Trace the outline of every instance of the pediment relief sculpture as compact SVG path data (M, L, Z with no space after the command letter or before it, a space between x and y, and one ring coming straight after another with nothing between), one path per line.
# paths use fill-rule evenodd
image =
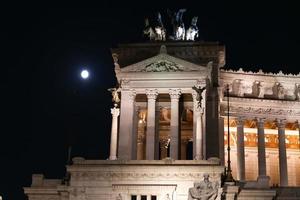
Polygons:
M162 60L160 61L156 61L158 62L151 63L145 66L146 67L142 70L140 71L145 72L170 72L183 71L183 67L173 62L171 62L166 60Z
M204 71L206 75L207 74L208 74L212 64L211 62L206 65L208 66L202 66L174 57L162 52L166 52L166 49L162 48L162 51L161 53L155 56L134 64L121 68L121 72L171 72L184 71L188 72L193 71Z

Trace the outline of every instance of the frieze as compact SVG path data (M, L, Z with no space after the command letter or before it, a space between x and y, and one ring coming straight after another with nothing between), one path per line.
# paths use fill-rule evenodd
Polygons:
M285 116L283 117L290 116L300 116L300 110L288 109L281 109L269 108L264 108L260 107L260 108L248 106L229 106L230 112L232 115L236 115L237 116L241 114L244 115L265 115L270 117L270 115L277 116ZM223 105L221 107L221 113L224 115L227 110L227 106Z
M101 180L122 179L135 180L140 179L144 180L151 179L158 179L156 178L163 179L187 179L185 178L197 179L201 178L203 175L203 173L168 173L170 172L162 173L136 172L100 172L102 173L96 172L73 172L72 175L72 180L75 181L97 181ZM211 178L218 179L220 175L216 173L212 173L214 174L211 174Z

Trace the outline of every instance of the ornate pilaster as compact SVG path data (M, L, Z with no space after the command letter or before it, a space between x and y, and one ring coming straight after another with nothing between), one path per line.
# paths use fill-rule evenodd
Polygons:
M133 131L133 123L134 109L134 105L136 93L134 90L122 90L121 93L121 105L120 128L118 148L118 158L121 159L128 160L132 159L132 149L133 143L132 139Z
M202 106L197 99L197 97L198 93L194 91L192 93L194 107L193 112L194 112L193 119L194 123L193 124L193 158L197 160L202 160L203 158L203 116L203 111Z
M279 171L280 177L280 186L288 186L288 178L287 157L286 153L285 134L285 125L286 121L281 119L279 120L277 120L278 133L279 145L279 167L280 173Z
M112 160L116 160L117 158L117 144L118 126L118 120L119 112L120 114L119 108L113 108L112 110L111 108L112 120L111 137L110 150L110 154L109 159Z
M266 176L266 161L265 144L265 140L264 127L264 123L265 119L261 118L257 118L259 119L256 119L257 126L258 144L258 176Z
M154 137L156 136L155 132L155 119L156 99L158 95L158 93L156 89L148 89L150 90L146 90L147 100L148 98L147 115L147 124L146 143L146 159L149 160L154 160L155 158L155 140L159 139Z
M170 133L171 137L170 146L170 156L171 158L176 160L179 159L179 141L180 137L179 132L179 99L181 94L181 90L179 89L171 89L170 88L169 93L171 100L171 112Z
M245 179L245 157L244 140L244 124L245 118L241 117L240 117L236 120L237 122L237 179L241 181L244 181Z

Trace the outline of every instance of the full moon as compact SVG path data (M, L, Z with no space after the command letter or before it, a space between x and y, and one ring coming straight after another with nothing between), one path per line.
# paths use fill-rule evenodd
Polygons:
M81 76L83 79L87 79L89 76L89 72L86 70L82 70L81 72Z

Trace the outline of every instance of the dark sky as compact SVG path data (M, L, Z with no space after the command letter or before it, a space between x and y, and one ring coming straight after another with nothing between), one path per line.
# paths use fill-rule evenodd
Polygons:
M265 71L277 72L281 70L290 73L299 73L298 59L299 39L295 33L299 25L299 15L294 10L292 5L269 2L265 4L242 1L238 3L229 3L214 1L200 1L181 3L162 1L158 4L151 1L140 1L135 4L123 1L124 3L99 1L97 5L61 5L57 7L40 6L36 4L12 5L3 6L1 13L1 47L2 51L0 88L1 96L0 112L1 116L0 141L0 194L6 199L24 200L22 187L31 185L31 173L43 173L50 178L61 178L64 174L68 143L73 145L73 156L81 156L92 159L106 159L108 155L111 120L110 112L111 98L106 89L115 85L116 81L114 77L113 66L109 48L115 47L117 43L142 42L142 32L145 17L157 11L164 13L167 8L187 8L186 19L197 15L201 38L208 41L218 41L226 45L227 61L226 68L238 69L240 67L250 70L257 70L261 68ZM84 81L79 78L79 71L85 66L90 70L91 78Z

